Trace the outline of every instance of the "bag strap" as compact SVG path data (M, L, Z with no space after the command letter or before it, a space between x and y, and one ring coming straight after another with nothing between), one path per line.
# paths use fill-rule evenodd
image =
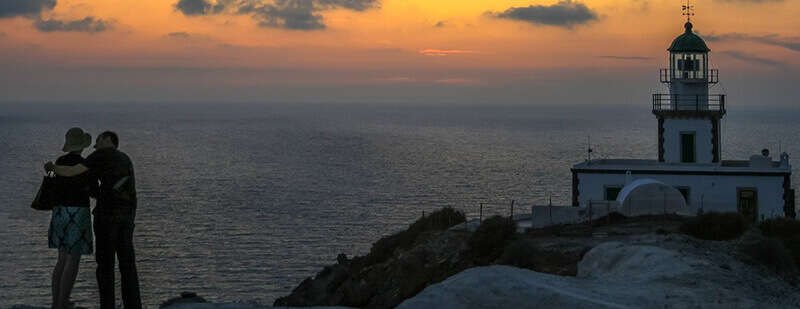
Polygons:
M126 176L117 181L113 187L114 190L119 191L120 187L126 183L130 178L130 176Z

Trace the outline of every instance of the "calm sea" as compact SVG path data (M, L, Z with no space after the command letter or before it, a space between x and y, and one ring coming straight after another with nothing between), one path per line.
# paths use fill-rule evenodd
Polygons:
M252 105L234 104L0 104L0 309L20 304L48 307L50 299L49 280L57 253L46 246L49 214L28 208L41 180L43 163L59 156L66 130L76 125L95 135L104 130L114 130L121 136L121 149L130 155L136 168L140 201L135 235L139 272L145 305L153 307L183 291L193 291L213 301L271 304L275 298L288 294L299 282L335 261L336 254L364 255L376 239L403 229L422 214L449 205L476 217L480 203L484 203L484 214L508 214L513 199L517 213L534 203L568 205L571 191L570 165L585 159L590 138L594 157L656 158L656 122L648 104L633 106L478 105L358 105L334 104ZM723 158L743 159L766 148L800 155L800 108L751 108L731 106L723 122ZM93 255L84 257L72 299L82 306L97 307Z

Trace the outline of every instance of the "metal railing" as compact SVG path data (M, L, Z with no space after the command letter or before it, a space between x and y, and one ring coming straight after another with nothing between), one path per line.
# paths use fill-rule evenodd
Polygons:
M714 84L718 83L719 73L717 69L710 69L706 71L679 71L683 73L679 75L670 69L660 69L660 79L662 83L669 83L674 80L692 82L705 82L709 84ZM703 74L707 72L707 76L703 76L706 74Z
M653 111L716 111L725 112L725 94L693 95L665 94L653 94Z

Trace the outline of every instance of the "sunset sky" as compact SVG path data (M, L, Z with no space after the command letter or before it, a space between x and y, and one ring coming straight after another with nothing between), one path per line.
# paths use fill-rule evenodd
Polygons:
M651 93L668 91L659 82L659 69L666 66L667 46L683 30L682 1L648 0L603 1L493 0L0 0L0 102L353 102L609 104L649 104ZM719 69L721 83L711 92L728 94L730 104L753 105L793 105L800 95L800 0L707 0L691 2L695 6L694 27L711 48L712 67Z

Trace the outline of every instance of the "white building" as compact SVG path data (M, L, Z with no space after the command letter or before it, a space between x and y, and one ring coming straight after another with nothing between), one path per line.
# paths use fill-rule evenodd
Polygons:
M749 160L721 160L720 123L726 112L725 94L709 94L709 86L718 82L718 70L708 68L708 54L710 50L702 39L692 32L692 23L686 22L684 33L674 40L669 48L669 68L661 70L661 81L669 87L669 94L653 94L653 111L658 123L658 160L627 160L605 159L591 160L573 165L572 206L586 206L592 201L614 201L625 185L638 179L653 179L677 188L683 195L691 211L739 212L753 221L780 216L795 217L794 192L791 188L791 166L788 161L788 154L782 153L776 162L766 153L752 156Z

